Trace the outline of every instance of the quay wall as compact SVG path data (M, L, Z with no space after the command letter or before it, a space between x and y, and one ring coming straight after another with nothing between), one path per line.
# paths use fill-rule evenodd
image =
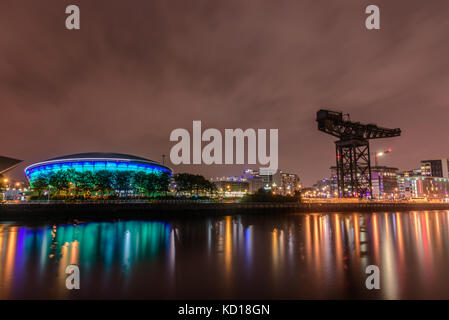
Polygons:
M356 212L389 212L416 211L449 210L449 203L397 203L391 202L381 203L377 202L369 203L276 203L223 203L183 200L163 200L165 201L150 202L144 201L140 202L114 201L69 203L45 202L10 204L0 204L0 221L41 220L68 219L154 219L168 217L184 217L208 215L264 214L295 213Z

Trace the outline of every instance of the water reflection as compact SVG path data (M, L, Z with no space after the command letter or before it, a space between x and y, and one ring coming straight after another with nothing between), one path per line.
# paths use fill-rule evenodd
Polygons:
M174 220L169 222L143 221L93 222L86 223L42 226L28 226L11 223L0 224L0 298L226 298L373 298L392 299L415 298L449 298L449 285L445 279L445 273L449 265L449 212L443 211L425 212L354 214L308 214L261 216L245 216ZM69 291L65 289L65 270L68 264L79 265L81 273L81 291ZM372 264L379 265L381 272L381 290L367 290L364 285L366 277L365 268Z

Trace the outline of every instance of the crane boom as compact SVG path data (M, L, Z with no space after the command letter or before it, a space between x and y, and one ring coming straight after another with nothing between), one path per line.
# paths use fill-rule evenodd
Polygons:
M343 140L356 139L365 139L363 140L395 137L401 135L401 129L397 128L393 129L383 128L373 124L362 124L359 122L352 122L343 118L343 114L339 112L327 110L319 110L317 113L318 130L319 130Z

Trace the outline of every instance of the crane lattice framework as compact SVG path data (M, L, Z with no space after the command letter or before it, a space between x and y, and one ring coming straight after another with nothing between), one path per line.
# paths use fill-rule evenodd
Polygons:
M393 137L400 136L401 132L399 128L392 129L382 128L374 124L365 124L350 121L349 116L345 117L341 112L326 110L319 110L317 113L318 130L339 138L336 142L336 161L338 189L340 197L362 197L371 198L371 193L372 187L369 142L370 139L388 138Z

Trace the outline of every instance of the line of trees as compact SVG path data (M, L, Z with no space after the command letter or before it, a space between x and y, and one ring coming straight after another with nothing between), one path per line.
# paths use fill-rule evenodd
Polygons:
M196 175L185 173L174 174L175 189L177 194L193 196L211 196L217 192L216 185L200 175Z
M34 191L41 197L45 191L58 195L98 195L104 196L115 195L127 196L131 195L146 196L152 196L156 194L165 194L169 190L170 176L169 172L153 173L146 173L142 171L135 172L133 171L112 171L104 170L79 172L73 169L61 170L50 173L43 173L33 179L31 186Z

